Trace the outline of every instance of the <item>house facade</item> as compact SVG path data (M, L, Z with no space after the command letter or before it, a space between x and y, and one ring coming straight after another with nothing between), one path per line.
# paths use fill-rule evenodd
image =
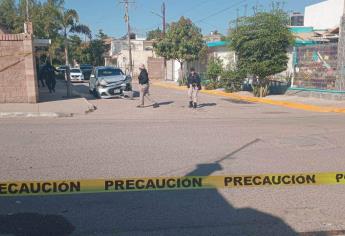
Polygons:
M142 38L132 39L131 42L132 64L133 68L133 73L134 75L138 74L140 64L144 64L148 68L149 62L149 58L156 58L155 54L153 50L153 41L148 41ZM124 72L128 73L130 68L129 53L128 41L125 39L113 39L111 42L110 52L108 57L105 63L107 65L115 66L121 68Z
M319 3L308 6L305 8L304 21L304 26L312 27L316 30L320 30L331 29L339 27L339 26L344 9L344 0L328 0Z

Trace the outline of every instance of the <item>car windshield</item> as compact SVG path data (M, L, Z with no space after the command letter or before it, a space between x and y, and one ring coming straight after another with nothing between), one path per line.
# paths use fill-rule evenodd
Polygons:
M117 69L108 68L106 69L99 69L98 72L98 76L113 76L121 75L125 74L121 71L123 70Z
M80 69L71 69L71 71L69 72L74 73L81 73Z
M85 70L92 70L92 66L80 66L80 69Z

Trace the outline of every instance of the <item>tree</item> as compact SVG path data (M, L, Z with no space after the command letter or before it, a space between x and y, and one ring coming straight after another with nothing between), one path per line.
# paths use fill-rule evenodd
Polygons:
M63 37L64 37L65 55L65 62L67 66L69 64L68 49L68 37L70 33L75 33L84 34L88 36L91 40L91 31L88 27L88 26L81 24L79 24L79 16L78 14L75 10L71 9L67 9L69 10L60 11L58 24L59 23L61 28Z
M219 88L221 85L219 79L223 71L223 62L220 58L216 57L212 57L209 61L207 65L207 69L206 73L208 82L206 83L205 88L207 90L211 90Z
M211 58L211 59L207 66L207 78L213 80L213 81L217 81L218 77L222 74L223 70L223 63L221 59L219 58Z
M60 18L60 13L64 7L64 1L60 0L49 0L38 7L33 7L31 15L32 15L32 20L33 22L35 35L41 38L48 38L53 40L51 41L60 40L61 36L60 31L62 27L59 22Z
M74 61L81 62L82 46L82 42L81 38L77 35L71 35L69 38L69 58L70 58Z
M241 90L242 88L243 81L245 77L245 76L242 71L229 67L223 71L221 75L221 79L220 83L222 87L224 87L226 92L236 92Z
M247 74L252 75L257 79L255 84L253 84L254 95L262 97L268 95L269 81L268 77L286 70L288 61L287 52L288 48L293 44L293 36L287 27L288 23L288 15L279 9L275 9L270 12L260 12L253 16L239 19L238 27L229 34L230 46L236 53L238 58L237 69Z
M0 0L0 24L4 26L12 33L22 33L23 31L24 22L26 21L26 7L27 1L29 4L28 8L29 10L29 20L33 22L34 28L34 35L39 38L49 38L54 39L58 34L59 29L59 25L56 23L59 9L63 8L64 0L49 0L43 4L39 1L35 0L18 0L20 1L12 0Z
M18 33L18 21L19 21L17 5L15 0L0 0L0 25L4 26L9 31L13 33Z
M94 65L103 65L106 52L110 50L109 45L106 44L105 41L108 37L102 30L99 30L98 34L97 34L95 39L90 42L89 49L88 48L89 51L91 62Z
M147 40L157 40L161 38L162 38L163 34L162 29L161 31L158 27L157 29L149 31L147 34Z
M68 37L70 33L79 33L87 35L91 40L91 32L89 28L85 25L79 24L79 16L77 12L75 10L71 9L66 9L68 10L61 10L59 15L58 18L58 23L61 27L62 33L64 39L65 61L66 65L70 65L69 61L68 42ZM71 95L71 86L70 82L69 71L67 67L67 96L70 97Z
M110 38L101 30L99 30L98 35L97 33L96 38L86 43L78 42L78 38L77 40L76 37L74 42L75 48L72 50L76 50L75 59L79 62L83 64L91 64L96 66L103 65L104 63L105 55L110 49L110 45L106 44L106 39Z
M179 21L175 22L168 26L168 28L165 37L160 39L154 46L156 53L161 56L168 60L172 59L176 60L180 63L182 76L179 78L183 78L183 63L196 60L199 58L201 52L204 47L205 43L202 36L200 29L193 24L191 20L181 17Z
M82 33L91 38L91 33L89 28L78 23L79 18L77 12L74 10L64 10L64 0L49 0L45 1L33 0L28 0L29 17L33 24L34 34L35 38L44 38L51 39L52 42L49 48L49 55L54 62L60 64L64 63L68 64L69 60L69 56L76 57L82 57L81 53L85 48L85 44L78 42L77 35L69 37L71 33ZM22 33L24 29L23 27L26 20L26 0L0 0L0 25L4 26L12 33ZM69 47L74 48L69 51ZM72 46L68 46L70 42Z

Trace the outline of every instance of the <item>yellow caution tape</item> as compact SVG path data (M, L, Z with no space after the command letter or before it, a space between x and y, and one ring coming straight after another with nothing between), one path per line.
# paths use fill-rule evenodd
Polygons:
M9 196L48 195L65 194L98 193L113 192L148 191L166 190L211 189L226 188L224 189L256 187L272 187L295 186L335 185L340 185L345 184L345 172L337 172L335 173L315 173L283 174L257 175L238 175L216 176L195 176L173 177L137 178L115 178L92 180L71 180L49 181L26 181L0 182L0 197Z

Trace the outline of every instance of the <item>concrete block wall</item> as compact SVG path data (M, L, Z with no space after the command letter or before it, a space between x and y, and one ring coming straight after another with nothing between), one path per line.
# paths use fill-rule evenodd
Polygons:
M38 102L38 90L36 77L34 53L32 35L18 34L0 34L0 103L34 103Z
M160 78L160 80L164 79L164 59L162 58L157 58L149 57L147 62L148 66L147 67L150 79L154 79L159 80Z

